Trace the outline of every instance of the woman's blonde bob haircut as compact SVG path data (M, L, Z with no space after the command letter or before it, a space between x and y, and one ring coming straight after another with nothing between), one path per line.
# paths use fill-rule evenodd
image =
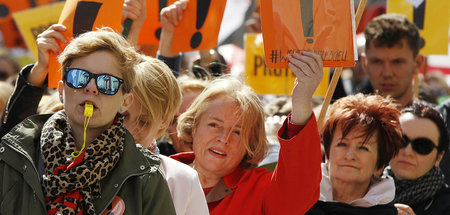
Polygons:
M119 70L122 75L124 82L124 88L126 93L130 92L134 85L135 81L135 76L134 67L140 58L139 55L133 47L121 35L116 33L110 28L105 27L101 29L84 33L72 40L58 57L58 60L62 66L63 72L65 68L69 67L74 59L87 56L97 51L109 51L115 56L117 65L119 65Z
M155 138L160 137L168 127L174 116L178 111L181 104L181 90L175 77L169 67L160 60L150 57L142 55L143 61L135 66L136 74L136 81L135 86L132 90L135 99L142 105L143 109L140 114L144 111L148 116L149 125L156 125L156 122L162 122L162 126L150 126L150 130L158 129Z
M268 148L268 142L266 136L264 124L264 114L261 102L255 93L247 86L234 77L228 76L224 76L224 77L213 80L205 89L194 101L187 111L179 116L177 129L180 140L193 144L192 129L197 126L202 117L203 114L207 109L212 101L225 97L229 97L237 102L240 108L240 119L242 123L241 137L249 137L247 138L242 138L241 142L246 151L246 155L241 163L244 167L252 166L260 162L266 155Z

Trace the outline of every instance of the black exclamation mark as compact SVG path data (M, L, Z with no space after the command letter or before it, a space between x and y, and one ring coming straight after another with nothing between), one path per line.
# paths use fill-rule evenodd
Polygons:
M199 30L201 29L203 25L206 20L206 16L207 16L211 0L197 0L197 14L196 25L196 29ZM192 37L190 43L192 48L194 49L198 47L201 43L202 39L202 35L201 32L197 31Z
M36 7L37 5L35 0L30 0L30 6L32 7Z
M160 13L163 8L167 6L167 0L159 0L159 8L158 19L160 22ZM159 28L155 31L155 35L157 39L158 37L158 41L160 39L161 31L161 27Z
M313 0L300 0L301 17L302 21L303 33L307 43L313 43L314 40L311 38L307 38L309 37L313 37L314 35L313 22Z
M90 31L91 31L97 16L99 10L102 5L102 3L94 2L87 2L81 1L77 3L77 6L75 11L73 27L73 36L76 37L83 33Z
M9 16L10 12L10 11L7 5L3 4L0 4L0 18L5 18Z
M425 8L426 0L425 0L417 7L418 8L414 7L413 14L413 18L414 22L419 29L423 30L424 28L424 24Z

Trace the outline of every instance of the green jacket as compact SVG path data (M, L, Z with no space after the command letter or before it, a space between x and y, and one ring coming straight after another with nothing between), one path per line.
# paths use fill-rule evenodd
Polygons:
M50 115L35 115L26 119L15 127L1 139L0 148L0 214L47 214L45 205L44 196L40 180L44 171L44 167L39 143L42 127ZM93 201L97 214L101 214L109 211L119 205L125 206L124 214L175 214L175 211L168 186L159 168L160 159L144 148L136 146L131 135L127 132L123 153L119 161L109 175L101 181L101 196ZM123 201L118 204L115 203L120 197ZM116 212L113 214L121 214Z

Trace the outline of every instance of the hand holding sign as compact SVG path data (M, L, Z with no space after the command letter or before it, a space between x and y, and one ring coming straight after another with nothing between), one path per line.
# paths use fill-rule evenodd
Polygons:
M142 27L138 40L138 44L141 45L146 44L155 45L159 44L160 37L161 33L161 27L160 14L162 9L174 3L177 0L147 0L146 9L147 14L146 19Z
M320 55L316 54L312 52L304 52L300 54L296 53L289 57L289 67L295 76L297 77L295 83L294 88L292 92L292 114L291 118L293 123L298 124L304 124L308 121L311 116L312 112L312 96L319 84L322 80L323 74L323 63Z
M48 70L49 66L49 61L50 51L54 54L58 54L62 51L61 46L60 48L59 43L67 43L67 41L62 33L62 32L66 31L66 27L62 25L58 24L51 25L47 30L38 35L36 40L38 51L38 60L33 67L28 77L28 82L34 86L42 86L43 83L47 75Z
M146 0L125 0L122 13L122 24L123 25L125 30L126 20L128 19L132 21L131 28L129 31L128 39L135 47L137 44L140 31L146 19L147 14L146 9ZM123 29L122 32L124 31Z
M161 10L161 20L162 28L160 41L159 48L160 55L167 57L174 57L178 55L178 52L172 52L171 50L175 28L183 18L183 14L187 7L187 0L182 0L176 2L170 6L166 7Z

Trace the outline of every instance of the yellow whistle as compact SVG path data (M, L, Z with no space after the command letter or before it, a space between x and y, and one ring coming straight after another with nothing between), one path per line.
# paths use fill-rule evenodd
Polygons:
M87 117L91 117L93 113L93 105L89 103L85 103L85 107L84 116Z

